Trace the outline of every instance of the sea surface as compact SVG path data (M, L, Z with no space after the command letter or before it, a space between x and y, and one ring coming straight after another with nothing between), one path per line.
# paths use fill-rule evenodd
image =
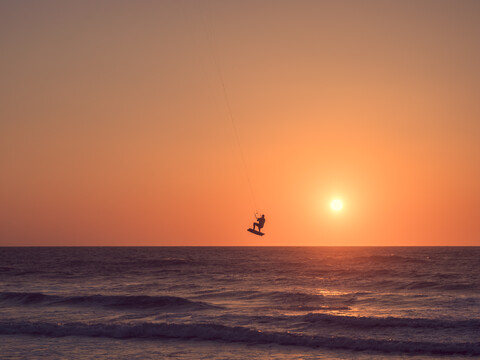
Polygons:
M443 359L480 358L480 247L109 247L75 248L0 248L0 359L9 359L332 359Z

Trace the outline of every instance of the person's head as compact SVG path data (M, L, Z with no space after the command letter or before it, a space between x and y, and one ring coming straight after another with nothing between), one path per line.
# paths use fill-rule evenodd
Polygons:
M263 213L261 217L264 218L264 214Z

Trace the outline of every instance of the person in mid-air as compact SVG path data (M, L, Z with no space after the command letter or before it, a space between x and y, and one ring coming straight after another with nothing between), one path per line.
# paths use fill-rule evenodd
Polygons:
M259 231L263 228L265 221L265 217L263 213L261 216L262 217L256 217L258 221L258 223L253 223L253 229L254 231L256 226L257 226Z

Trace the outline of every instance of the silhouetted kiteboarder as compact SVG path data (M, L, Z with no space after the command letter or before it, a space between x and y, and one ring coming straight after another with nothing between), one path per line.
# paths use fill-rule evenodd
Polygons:
M257 235L263 236L265 234L260 231L264 226L265 222L265 215L263 214L259 217L256 216L256 218L258 222L253 223L253 228L246 229L249 231ZM254 229L256 228L254 227L258 227L258 231Z

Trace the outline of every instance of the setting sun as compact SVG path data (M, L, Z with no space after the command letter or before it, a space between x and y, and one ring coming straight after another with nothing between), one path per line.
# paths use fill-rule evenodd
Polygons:
M330 204L331 209L338 212L338 211L342 210L343 206L343 202L342 201L338 199L334 199Z

